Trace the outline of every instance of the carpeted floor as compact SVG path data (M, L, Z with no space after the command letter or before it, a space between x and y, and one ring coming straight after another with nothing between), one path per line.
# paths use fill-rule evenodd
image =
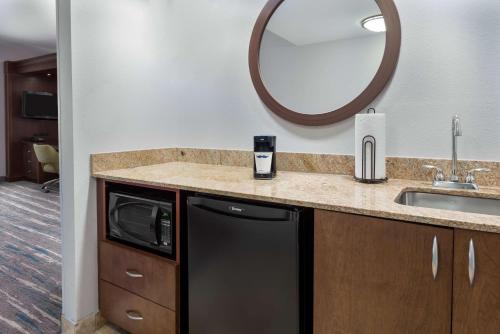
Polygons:
M59 216L59 196L53 193L45 194L39 191L38 185L27 182L6 183L2 182L0 186L0 334L34 333L53 334L60 332L61 300L61 232Z

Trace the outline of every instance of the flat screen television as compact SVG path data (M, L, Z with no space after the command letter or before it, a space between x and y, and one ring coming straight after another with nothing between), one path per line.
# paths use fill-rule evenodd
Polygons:
M57 95L52 93L44 92L38 92L24 91L22 99L22 111L23 117L28 118L39 119L58 120L58 110Z

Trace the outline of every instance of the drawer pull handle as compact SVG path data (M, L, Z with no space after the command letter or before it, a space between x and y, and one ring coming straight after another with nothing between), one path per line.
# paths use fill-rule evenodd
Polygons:
M131 320L137 321L141 321L145 319L143 317L139 312L130 310L131 311L126 311L126 313L127 317Z
M470 285L472 286L474 282L475 276L476 267L475 250L473 239L470 239L469 244L469 249L468 258L469 262L468 271Z
M439 259L439 253L437 236L434 236L433 242L432 253L432 272L434 280L436 279L438 273Z
M126 270L126 275L132 278L143 278L144 276L144 275L134 270Z

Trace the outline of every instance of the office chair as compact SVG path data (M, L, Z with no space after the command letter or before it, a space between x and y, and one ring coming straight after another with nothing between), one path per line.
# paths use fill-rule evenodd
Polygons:
M57 150L53 146L44 144L43 145L35 144L33 145L35 153L38 160L42 165L43 171L49 173L54 173L59 174L59 154ZM51 189L55 189L58 193L59 189L59 178L57 178L46 182L41 185L41 192L48 193Z

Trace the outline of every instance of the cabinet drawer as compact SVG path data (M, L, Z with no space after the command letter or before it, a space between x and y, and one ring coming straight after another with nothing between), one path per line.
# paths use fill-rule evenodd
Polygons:
M174 311L176 310L177 292L177 266L154 256L138 251L130 250L129 248L102 241L100 244L100 278L111 283L168 308Z
M101 280L99 286L100 311L104 318L133 334L176 334L176 314L172 311L140 297L134 294Z

